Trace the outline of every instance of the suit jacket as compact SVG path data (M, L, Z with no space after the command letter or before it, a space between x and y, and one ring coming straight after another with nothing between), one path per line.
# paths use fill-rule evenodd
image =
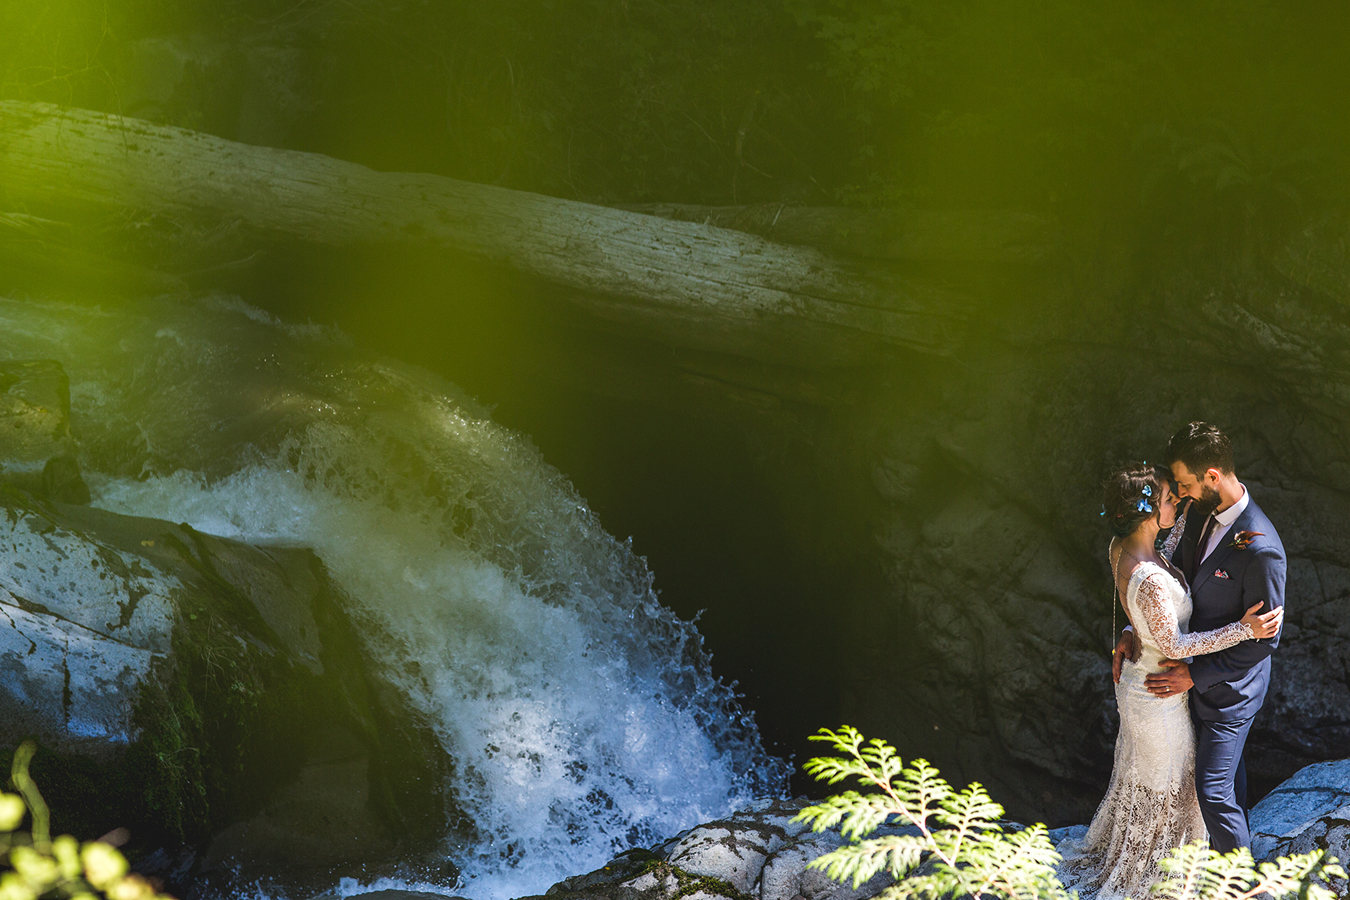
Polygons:
M1193 610L1188 629L1192 633L1213 630L1241 619L1247 608L1259 600L1267 602L1261 613L1283 605L1287 564L1284 549L1275 528L1252 499L1196 573L1190 588ZM1191 708L1201 720L1221 722L1239 721L1254 716L1263 703L1270 680L1270 656L1279 642L1279 634L1267 640L1247 640L1225 650L1195 657L1189 668L1195 686L1190 693ZM1205 517L1188 517L1187 527L1172 559L1184 572L1189 572ZM1232 535L1242 531L1262 532L1245 551L1232 547Z

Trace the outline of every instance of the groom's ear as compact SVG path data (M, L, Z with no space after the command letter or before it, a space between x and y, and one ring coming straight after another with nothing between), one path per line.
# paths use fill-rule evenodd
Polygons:
M1212 483L1216 483L1221 479L1222 473L1217 467L1211 467L1206 469L1203 476L1206 481L1211 481Z

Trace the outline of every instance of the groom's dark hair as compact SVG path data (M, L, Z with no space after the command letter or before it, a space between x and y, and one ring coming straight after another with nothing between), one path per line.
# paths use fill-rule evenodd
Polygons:
M1231 441L1218 427L1199 421L1193 421L1174 434L1167 445L1166 461L1169 466L1176 461L1182 462L1190 472L1198 477L1212 467L1225 474L1233 474L1235 470Z

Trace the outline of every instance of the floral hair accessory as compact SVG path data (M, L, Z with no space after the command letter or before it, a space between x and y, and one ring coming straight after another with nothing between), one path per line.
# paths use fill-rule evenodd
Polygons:
M1107 512L1103 504L1100 511L1099 515L1103 517L1107 516Z
M1141 498L1138 502L1136 506L1139 512L1146 513L1151 513L1153 510L1152 506L1147 499Z
M1234 549L1241 551L1247 550L1257 537L1263 536L1263 533L1251 531L1240 531L1233 535L1232 541L1227 545Z
M1142 492L1145 497L1151 498L1153 495L1153 489L1151 485L1145 484L1142 489Z

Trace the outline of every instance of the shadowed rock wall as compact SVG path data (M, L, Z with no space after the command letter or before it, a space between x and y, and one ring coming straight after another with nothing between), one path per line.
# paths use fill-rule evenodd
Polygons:
M1279 529L1289 556L1286 629L1274 660L1273 686L1247 746L1253 790L1263 792L1308 763L1342 755L1350 739L1350 475L1346 423L1350 421L1350 289L1332 293L1333 277L1311 288L1265 262L1206 272L1175 268L1130 284L1070 275L989 311L990 325L952 359L919 361L877 372L851 407L821 416L806 428L816 448L816 470L831 475L832 523L798 518L798 527L853 560L863 579L832 611L846 621L840 665L842 719L933 761L955 782L978 778L1019 818L1086 822L1105 787L1116 729L1109 666L1113 601L1105 554L1109 536L1098 516L1100 479L1118 461L1161 458L1170 433L1193 418L1216 422L1234 438L1239 476Z

